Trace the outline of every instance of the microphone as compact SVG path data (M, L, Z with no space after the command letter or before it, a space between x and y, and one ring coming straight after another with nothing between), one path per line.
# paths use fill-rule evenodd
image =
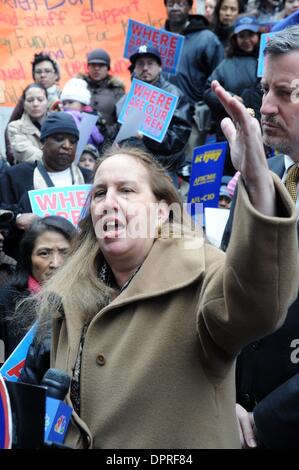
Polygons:
M69 389L71 380L69 375L59 369L50 368L45 374L41 382L41 385L47 388L45 427L45 442L48 443L62 444L65 438L72 413L72 408L63 402L64 399Z
M64 400L70 386L71 379L69 375L62 371L54 368L50 368L45 374L40 384L47 387L47 396L59 400Z

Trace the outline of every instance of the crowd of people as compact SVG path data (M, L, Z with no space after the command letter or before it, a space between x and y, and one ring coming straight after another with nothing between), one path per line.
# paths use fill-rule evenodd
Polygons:
M299 441L299 355L293 352L299 338L298 293L299 278L298 241L299 130L299 103L294 97L293 81L299 78L299 25L278 31L266 45L263 78L257 77L260 36L266 25L292 16L299 8L297 0L206 0L205 15L192 14L193 0L164 0L167 17L165 30L186 36L177 75L165 73L159 49L148 44L137 46L131 54L128 74L179 98L162 143L139 133L114 143L121 126L117 120L127 96L124 83L110 74L111 58L108 51L96 48L87 53L87 73L73 77L60 89L60 66L45 52L36 53L32 62L33 82L27 85L12 113L5 133L6 153L0 164L0 338L4 343L6 359L31 327L36 321L36 333L19 380L36 385L51 366L69 373L72 382L65 401L74 409L65 443L72 448L295 448ZM231 209L220 250L207 243L183 206L182 184L190 174L194 148L211 139L229 142L219 194L219 208ZM61 216L37 217L32 210L27 191L91 183L92 187L78 229ZM96 122L80 155L76 155L83 113L93 114ZM203 131L194 117L208 110L209 123Z

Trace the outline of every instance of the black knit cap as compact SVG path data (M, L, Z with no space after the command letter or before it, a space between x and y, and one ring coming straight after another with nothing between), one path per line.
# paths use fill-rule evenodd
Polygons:
M91 51L87 54L87 63L90 64L106 64L109 70L110 68L111 59L108 53L103 49L98 48Z
M68 134L74 136L79 140L79 131L77 127L76 123L73 117L69 114L65 112L53 112L48 115L46 119L43 123L41 129L41 134L40 139L42 143L48 136L56 134Z
M193 4L193 0L187 0L187 4L188 3L191 8ZM164 0L164 5L167 6L167 0Z

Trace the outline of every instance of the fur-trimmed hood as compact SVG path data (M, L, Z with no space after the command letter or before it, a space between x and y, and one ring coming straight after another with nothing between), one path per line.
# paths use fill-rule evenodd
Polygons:
M75 78L79 78L85 80L88 84L90 87L95 88L101 87L116 88L122 88L125 92L125 86L124 82L117 77L116 77L109 75L104 79L99 82L96 82L91 79L88 75L82 73L78 73L75 77Z

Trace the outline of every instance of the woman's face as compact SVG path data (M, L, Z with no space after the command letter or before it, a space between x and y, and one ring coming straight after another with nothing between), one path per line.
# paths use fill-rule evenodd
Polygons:
M299 10L299 0L286 0L285 2L284 11L284 15L287 16L291 15L293 13L298 10Z
M78 101L72 100L64 100L62 104L63 106L63 110L69 110L78 111L82 111L84 106L83 104Z
M53 231L46 231L38 237L35 242L31 257L32 269L32 275L39 283L43 283L49 279L56 270L59 267L63 264L68 251L70 247L68 240L60 233Z
M94 158L90 153L85 152L81 155L79 163L80 167L82 167L92 171L94 170L95 164L96 162Z
M219 22L226 26L232 26L235 21L239 13L239 8L237 0L223 0L219 12Z
M153 244L160 211L158 203L150 187L148 171L136 158L125 154L110 157L103 161L96 173L92 192L91 209L91 215L94 228L101 250L106 260L113 270L116 265L120 269L128 271L140 265L145 259Z
M206 0L205 3L205 15L204 15L209 22L213 21L212 20L213 15L216 3L216 0Z
M25 95L24 104L24 109L29 116L33 119L40 119L46 114L47 110L48 102L44 90L39 88L33 87L28 89Z
M259 36L258 34L248 30L244 30L236 35L236 40L238 47L242 50L246 52L252 52L259 42Z

